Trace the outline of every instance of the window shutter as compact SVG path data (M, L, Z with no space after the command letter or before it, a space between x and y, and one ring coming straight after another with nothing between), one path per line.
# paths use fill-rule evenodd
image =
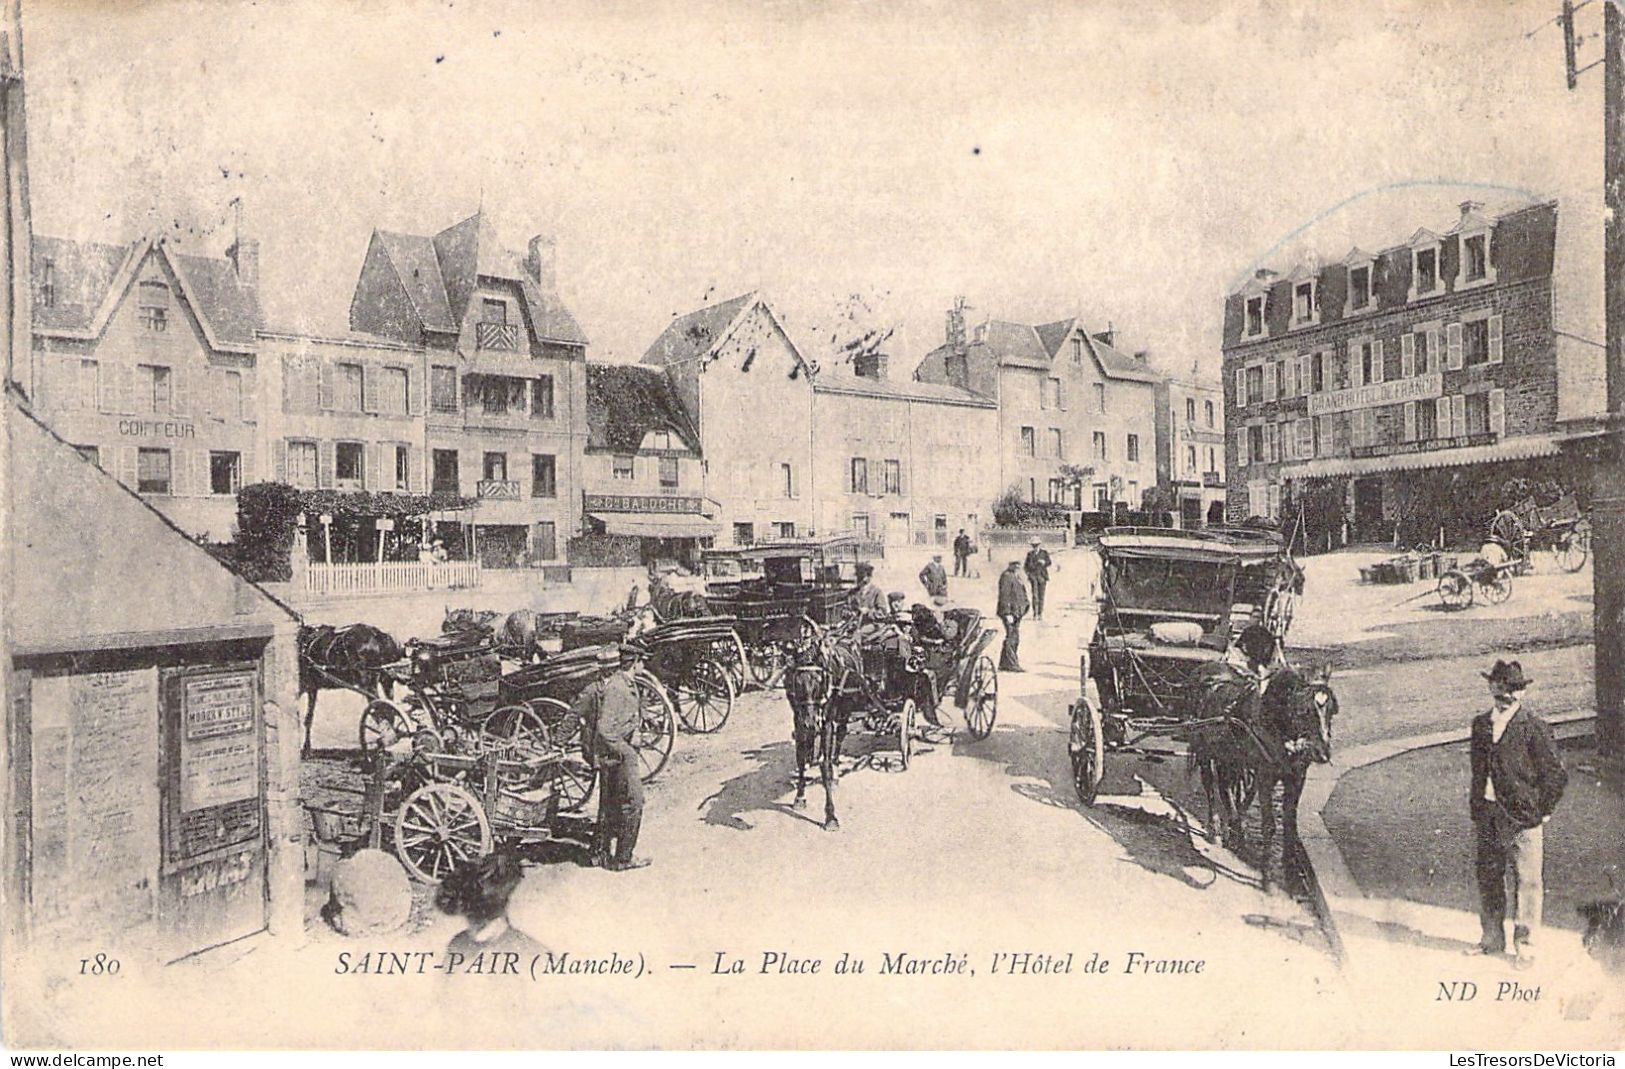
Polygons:
M424 376L417 368L408 368L405 372L407 376L407 395L408 415L417 416L422 414L424 410L424 391L425 387Z
M910 494L909 483L909 473L907 464L899 459L899 479L898 483L900 496L906 497Z
M322 360L319 366L319 407L324 410L332 410L335 405L335 384L334 380L335 370L331 363Z
M1505 391L1501 389L1490 390L1489 399L1489 430L1499 436L1505 436Z
M1289 398L1297 395L1297 368L1298 364L1297 357L1293 356L1285 361L1282 366L1282 388L1283 396Z
M1417 436L1418 414L1416 402L1412 401L1403 404L1403 435L1402 440L1408 442L1416 440Z
M1246 388L1246 370L1243 366L1235 369L1235 403L1238 408L1245 407L1247 403Z
M1278 365L1273 362L1264 365L1264 401L1269 402L1277 401L1278 395Z
M1381 384L1385 379L1385 366L1384 345L1381 339L1373 342L1372 368L1373 372L1372 384Z
M188 450L170 449L170 496L183 496L192 493L192 471L194 463L193 451Z
M1363 367L1361 357L1360 343L1356 341L1350 341L1348 348L1347 358L1350 370L1348 378L1351 385L1356 387L1365 385Z
M97 391L96 404L99 411L103 413L112 414L119 412L118 386L120 367L104 363L101 367L96 383Z
M288 444L286 439L276 439L273 448L273 481L280 483L288 483L287 463Z
M303 370L299 359L292 353L282 355L281 360L282 382L282 403L284 411L292 412L299 410L299 386L302 380Z
M138 479L138 446L120 446L114 448L116 455L116 468L112 469L116 471L118 480L132 490L137 489Z
M1425 370L1429 373L1441 371L1442 354L1440 346L1438 329L1434 328L1427 331L1428 341L1427 350L1427 358L1428 366Z
M317 488L332 488L335 481L335 443L331 440L318 442Z
M1435 417L1434 438L1445 438L1450 436L1451 419L1450 400L1449 396L1442 396L1434 400Z
M122 414L131 415L137 414L136 383L136 368L128 364L116 368L117 390L117 411Z
M424 488L423 477L421 470L423 459L422 451L419 447L407 445L407 490L412 493L422 493Z
M392 465L386 479L381 462L382 451L379 444L375 442L365 445L363 479L363 487L370 490L390 490L394 488Z
M1407 379L1413 377L1415 370L1415 337L1413 333L1407 333L1401 336L1401 377Z
M364 412L373 413L378 412L377 395L379 379L379 370L370 364L365 364L363 368L362 397L362 408Z
M1453 437L1460 437L1466 434L1466 426L1465 395L1459 394L1451 396L1451 428Z
M1239 468L1249 465L1249 455L1248 430L1245 426L1237 429L1236 433L1237 449L1237 464Z
M1447 369L1452 370L1461 370L1464 365L1462 331L1462 326L1459 322L1447 325Z
M204 496L212 494L211 456L209 450L196 450L191 453L194 476L193 480L192 491L195 495Z
M1503 357L1503 328L1502 315L1491 315L1488 321L1488 362L1494 364L1501 364Z

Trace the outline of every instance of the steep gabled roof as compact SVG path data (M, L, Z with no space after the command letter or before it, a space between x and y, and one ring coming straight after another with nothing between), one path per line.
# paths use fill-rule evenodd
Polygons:
M693 362L707 356L725 339L736 320L759 300L757 293L753 291L717 304L699 309L676 318L666 327L646 352L644 363L663 366Z
M621 453L636 453L648 432L669 431L677 435L697 457L700 453L699 437L661 368L638 365L588 364L587 369L587 396L588 450Z
M120 269L132 254L132 244L115 245L37 236L33 240L32 263L33 289L33 324L35 328L88 331L102 306ZM43 304L41 292L48 272L54 292L51 305Z
M980 343L985 344L1001 366L1017 366L1046 369L1051 365L1051 354L1044 345L1036 328L1028 325L996 320L990 320L986 325L985 333Z
M432 239L423 236L376 231L374 236L381 244L425 329L437 332L455 333L456 325L452 318L438 259Z
M994 320L989 323L984 343L1002 366L1013 366L1047 370L1052 366L1069 336L1076 330L1084 337L1103 374L1110 378L1154 383L1160 378L1140 361L1115 349L1092 335L1076 317L1032 327Z
M1108 377L1121 380L1154 383L1160 381L1160 376L1139 360L1116 349L1085 331L1086 343L1093 352L1103 371Z
M248 347L253 345L256 333L263 321L257 287L242 284L232 264L223 259L176 254L169 259L183 280L195 308L199 309L221 347Z

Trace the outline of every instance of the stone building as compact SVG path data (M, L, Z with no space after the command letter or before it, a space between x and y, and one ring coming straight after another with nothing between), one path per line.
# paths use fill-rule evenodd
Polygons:
M1157 482L1169 495L1177 524L1184 530L1224 521L1226 500L1224 414L1223 388L1216 382L1203 382L1195 376L1194 369L1191 378L1169 378L1156 384L1155 401Z
M1419 229L1403 242L1372 253L1355 247L1334 264L1298 264L1285 277L1263 269L1226 300L1223 338L1230 518L1279 517L1285 504L1302 515L1312 541L1334 544L1344 538L1406 542L1479 536L1495 509L1509 505L1506 486L1514 480L1561 480L1559 445L1567 426L1600 410L1603 358L1600 302L1553 284L1590 255L1574 222L1563 223L1556 202L1530 204L1492 217L1468 200L1448 229Z

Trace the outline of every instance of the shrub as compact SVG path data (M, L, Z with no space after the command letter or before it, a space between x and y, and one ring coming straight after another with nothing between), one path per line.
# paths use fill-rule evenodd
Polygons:
M297 518L302 510L300 491L291 486L280 483L260 483L243 487L238 494L236 561L244 576L256 582L289 580L292 576L290 556L296 533Z

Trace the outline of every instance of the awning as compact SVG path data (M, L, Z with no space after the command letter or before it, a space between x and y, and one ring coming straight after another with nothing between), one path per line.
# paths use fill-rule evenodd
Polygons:
M1556 435L1534 435L1514 438L1489 444L1357 458L1327 458L1281 466L1280 477L1284 479L1300 479L1426 469L1520 460L1556 455L1561 451Z
M608 534L661 538L693 538L714 537L718 531L717 522L699 514L675 513L644 513L597 512L588 513L589 517L600 524Z

